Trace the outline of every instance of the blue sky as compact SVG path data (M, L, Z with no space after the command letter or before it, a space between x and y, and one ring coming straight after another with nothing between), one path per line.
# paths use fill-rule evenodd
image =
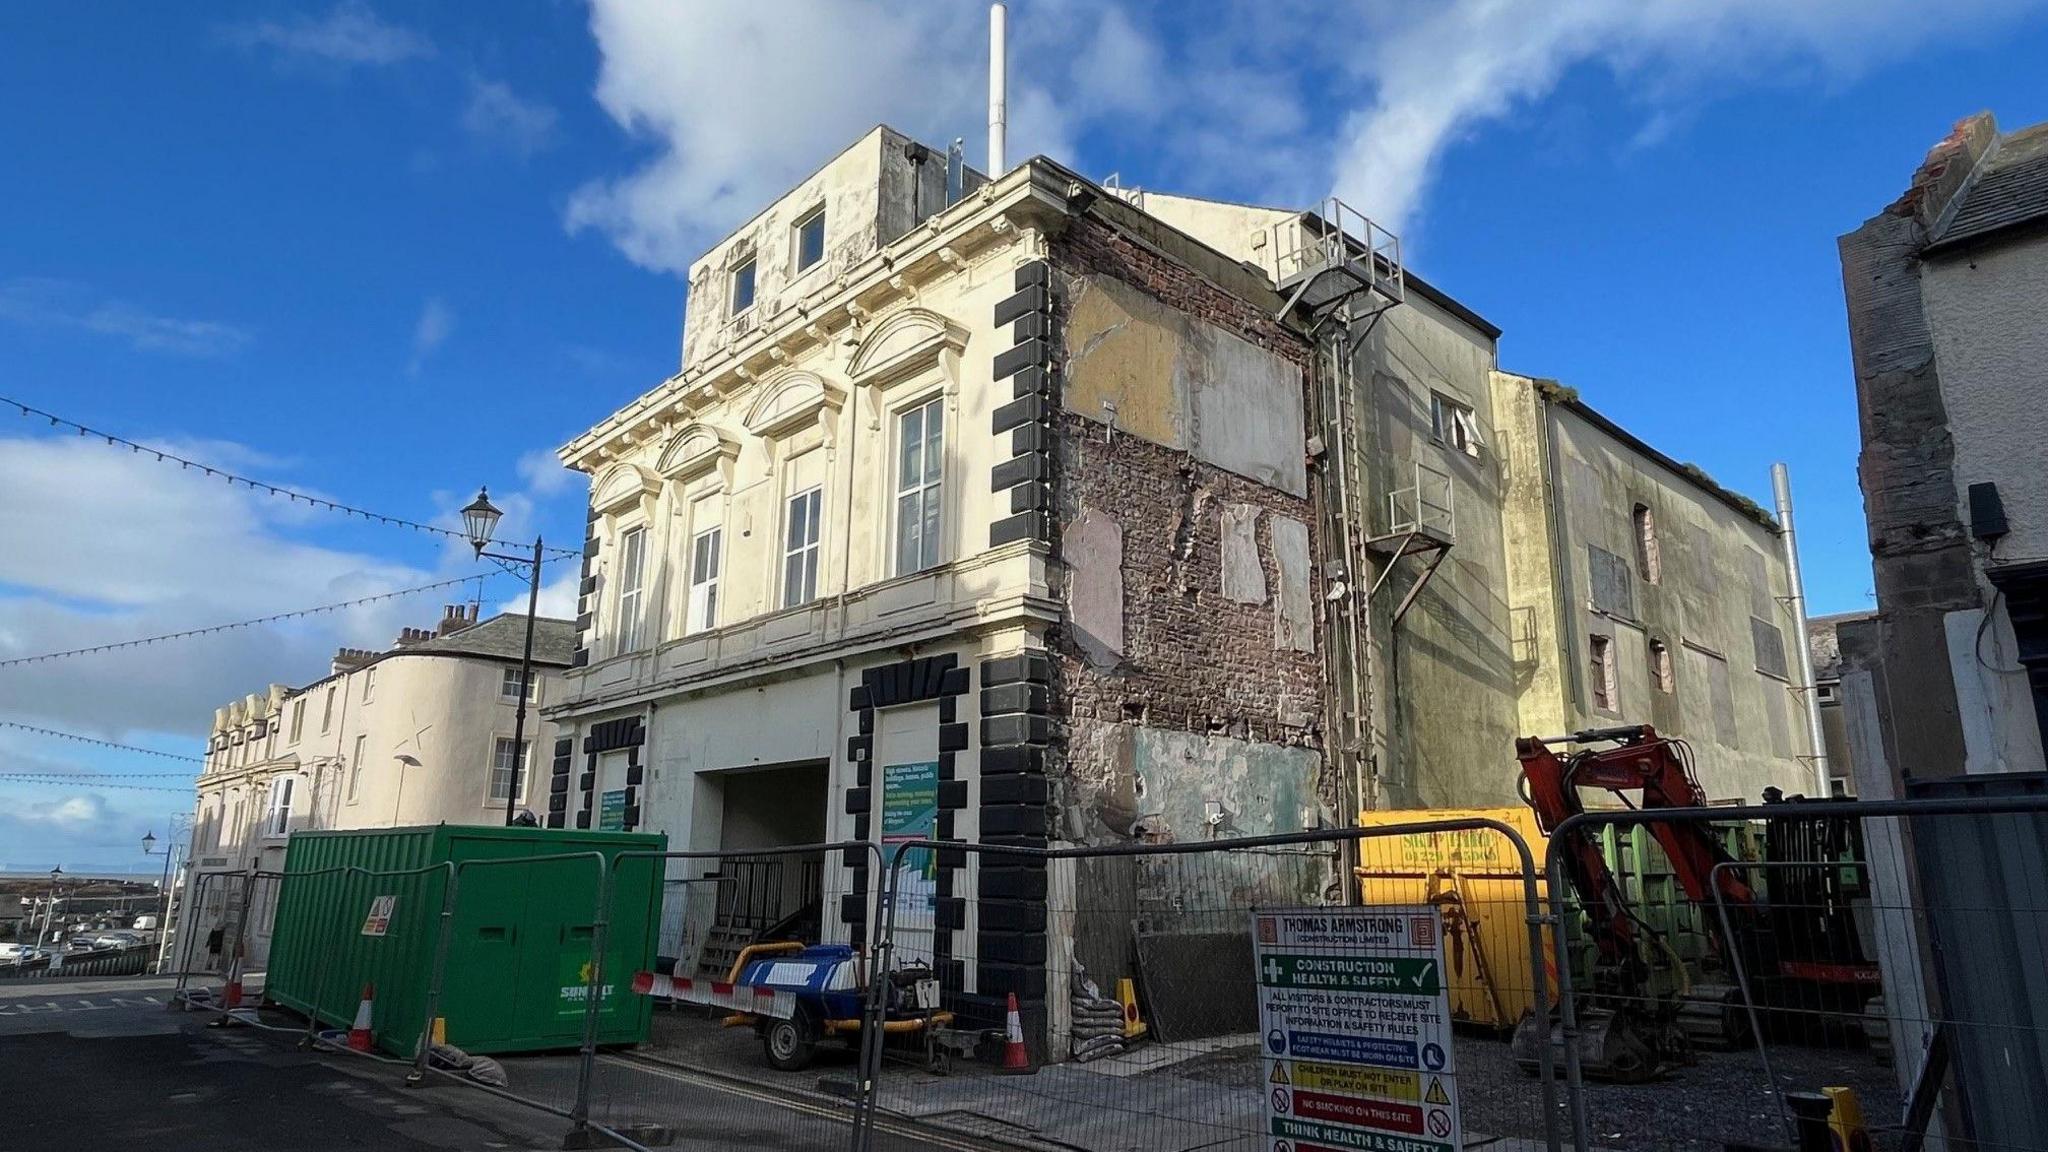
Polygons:
M0 394L272 480L398 515L443 521L484 482L510 511L507 531L575 539L583 492L546 453L673 370L684 298L681 263L875 121L981 150L982 6L809 0L640 4L412 5L320 2L129 7L117 20L69 6L10 6L0 20ZM2048 118L2048 19L2024 0L1962 0L1931 14L1904 0L1658 4L1604 0L1330 7L1302 0L1222 5L1015 0L1011 144L1132 185L1304 207L1332 189L1401 231L1415 269L1501 326L1503 367L1561 379L1644 438L1762 500L1773 459L1792 463L1815 609L1863 608L1871 586L1855 473L1856 428L1834 240L1897 196L1921 155L1960 116L1989 107L2008 128ZM0 414L0 658L339 601L476 570L457 547L251 495ZM382 644L403 624L431 624L446 596L432 594L283 627L0 672L0 718L189 753L213 708L237 693L318 676L336 643ZM81 786L0 785L0 866L122 860L186 798ZM0 730L0 770L159 772L169 765ZM485 586L487 606L517 595L502 575Z

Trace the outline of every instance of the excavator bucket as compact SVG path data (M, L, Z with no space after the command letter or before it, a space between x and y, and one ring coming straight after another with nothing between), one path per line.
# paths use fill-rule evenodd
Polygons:
M1666 1063L1652 1034L1639 1026L1634 1014L1599 1008L1581 1008L1578 1013L1577 1050L1582 1074L1584 1078L1633 1084L1653 1079L1663 1071ZM1562 1027L1554 1016L1546 1025L1531 1013L1524 1016L1512 1037L1511 1054L1526 1073L1540 1075L1541 1044L1548 1042L1553 1050L1554 1067L1561 1075L1567 1064Z

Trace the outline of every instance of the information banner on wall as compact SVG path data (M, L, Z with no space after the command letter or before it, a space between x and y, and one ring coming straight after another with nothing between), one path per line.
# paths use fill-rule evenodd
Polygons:
M938 811L938 765L936 760L883 765L880 825L880 837L885 857L891 852L891 845L934 837ZM898 911L930 912L936 892L935 854L927 849L906 850L897 878Z
M1253 924L1271 1152L1458 1152L1462 1145L1448 990L1443 960L1441 916L1432 905L1255 910Z
M601 831L624 831L627 803L627 791L623 789L603 791L599 797L597 829Z

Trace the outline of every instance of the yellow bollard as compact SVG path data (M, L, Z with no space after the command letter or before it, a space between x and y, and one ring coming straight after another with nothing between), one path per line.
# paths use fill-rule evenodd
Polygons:
M1822 1092L1831 1103L1829 1126L1832 1147L1839 1152L1871 1152L1873 1145L1862 1118L1858 1099L1853 1089L1846 1087L1823 1087Z
M1141 1020L1133 980L1129 978L1119 978L1116 990L1116 997L1123 1010L1123 1037L1128 1040L1143 1036L1149 1027Z
M436 1016L433 1021L431 1032L431 1041L433 1045L441 1046L446 1044L446 1025L445 1018Z

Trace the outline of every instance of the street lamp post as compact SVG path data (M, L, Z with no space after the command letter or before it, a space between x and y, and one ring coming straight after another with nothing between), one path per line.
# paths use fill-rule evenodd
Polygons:
M176 842L167 842L160 853L155 849L155 838L152 830L145 833L142 842L142 849L146 856L162 855L164 859L162 877L160 883L159 911L156 927L159 944L165 941L168 927L168 910L170 895L169 884L172 862L176 852Z
M50 894L46 905L43 925L38 934L37 945L38 951L43 947L53 925L57 897L58 885L63 873L61 866L51 868L50 874Z
M507 789L505 824L509 827L515 825L520 789L527 767L525 731L529 698L532 685L532 659L538 596L543 558L543 540L537 534L530 558L485 551L503 513L488 500L486 488L480 488L478 496L462 512L466 533L478 557L529 566L529 599L521 664L520 689L516 707L513 763Z

